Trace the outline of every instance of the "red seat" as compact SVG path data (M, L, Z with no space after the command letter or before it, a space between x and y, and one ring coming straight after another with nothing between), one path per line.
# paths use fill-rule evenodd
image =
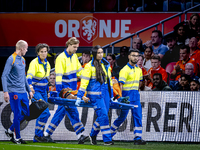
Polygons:
M168 64L167 65L165 69L167 73L168 72L170 75L173 70L176 63L177 62L172 62Z

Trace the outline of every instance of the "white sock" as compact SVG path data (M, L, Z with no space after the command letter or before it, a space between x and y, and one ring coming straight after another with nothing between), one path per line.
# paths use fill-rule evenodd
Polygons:
M8 130L8 134L9 132L10 134L14 132L10 130L10 127Z
M48 136L49 135L45 130L44 135L44 136Z

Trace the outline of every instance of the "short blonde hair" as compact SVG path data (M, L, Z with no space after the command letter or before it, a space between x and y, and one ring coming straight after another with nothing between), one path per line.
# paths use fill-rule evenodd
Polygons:
M25 47L26 44L27 46L27 42L23 40L19 40L16 44L16 49L19 50L20 50L20 49Z
M49 76L53 75L56 76L56 74L53 70L53 72L51 72Z
M71 45L79 44L81 42L75 37L71 37L66 43L66 47L69 47L67 46Z

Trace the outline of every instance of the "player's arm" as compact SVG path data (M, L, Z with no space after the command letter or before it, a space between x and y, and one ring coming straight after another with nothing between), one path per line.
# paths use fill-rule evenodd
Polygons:
M10 72L12 68L13 57L9 57L6 62L2 75L1 80L2 78L3 93L4 91L4 98L5 102L8 102L9 100L9 96L7 86L7 78L10 73Z

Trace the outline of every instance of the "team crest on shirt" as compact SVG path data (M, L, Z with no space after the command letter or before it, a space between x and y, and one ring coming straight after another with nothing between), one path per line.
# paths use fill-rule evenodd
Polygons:
M88 43L90 43L96 39L98 35L98 27L97 23L98 25L98 21L95 17L91 16L88 16L84 17L81 21L81 37Z
M18 99L18 95L15 95L13 96L15 101L16 100Z

